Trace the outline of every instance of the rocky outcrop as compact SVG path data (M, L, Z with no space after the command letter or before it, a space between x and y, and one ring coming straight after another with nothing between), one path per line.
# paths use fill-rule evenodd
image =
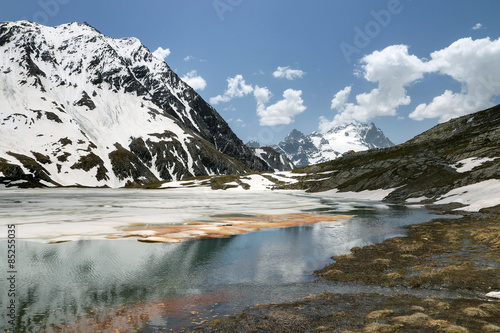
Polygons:
M253 152L257 157L265 162L272 170L277 171L288 171L294 168L293 164L285 155L280 153L270 147L262 147L260 148L251 148Z
M403 202L409 198L428 198L429 202L456 188L490 179L500 179L500 169L498 165L500 154L500 105L486 110L454 119L434 127L403 144L383 149L376 149L350 154L329 162L298 169L297 172L316 174L321 173L323 179L318 181L302 181L298 186L312 192L336 189L342 192L384 189L395 189L384 200L391 202Z

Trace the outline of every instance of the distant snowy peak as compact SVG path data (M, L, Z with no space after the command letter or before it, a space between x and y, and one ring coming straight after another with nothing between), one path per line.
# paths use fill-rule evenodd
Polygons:
M353 123L335 127L324 133L314 132L308 135L306 135L295 129L280 143L271 147L286 155L296 167L302 167L308 165L325 162L336 158L350 151L360 151L375 148L382 148L389 147L394 145L375 124L357 123Z
M194 176L261 171L271 171L270 167L238 138L219 114L171 70L165 62L154 57L150 51L135 38L116 39L105 36L87 24L70 23L54 27L48 27L26 21L0 23L0 173L0 181L21 180L37 184L49 184L97 186L111 186L138 185L164 180L174 180Z

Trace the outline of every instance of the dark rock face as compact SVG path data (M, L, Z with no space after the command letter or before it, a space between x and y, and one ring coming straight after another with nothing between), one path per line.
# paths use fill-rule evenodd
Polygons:
M340 191L357 191L383 189L395 189L385 200L392 202L402 202L411 197L426 197L431 201L447 193L453 189L491 179L500 179L500 169L497 164L500 153L500 105L486 110L454 119L434 127L403 144L388 148L358 152L344 156L330 162L303 168L301 172L315 173L331 171L329 178L322 181L301 184L310 191L322 191L336 188ZM491 159L467 171L459 171L460 162L469 158L487 158Z
M267 165L275 171L288 171L293 169L294 167L293 163L283 154L280 153L270 147L263 147L261 148L252 148L256 156L266 162Z
M133 180L127 185L138 185L156 182L159 181L152 172L141 162L137 156L117 143L116 146L115 144L116 150L110 153L109 156L111 161L114 174L121 180L132 178Z
M100 157L96 155L92 152L88 153L90 154L80 157L79 161L71 166L72 169L80 169L88 172L94 168L97 168L96 177L97 180L108 180L109 178L107 175L108 171L104 165L104 161Z
M372 148L384 148L394 146L394 143L389 140L380 129L376 127L372 121L369 126L369 127L360 131L360 133L365 142Z
M276 145L270 146L277 151L287 156L292 162L296 167L302 167L311 164L310 157L316 154L318 154L319 150L312 142L311 138L307 137L301 132L295 129L283 140L283 141Z
M0 144L0 156L11 171L14 165L40 165L27 170L34 179L49 181L56 179L67 185L72 184L71 173L83 171L89 173L89 186L107 186L136 185L203 175L272 171L272 167L258 156L240 140L214 108L207 103L172 71L167 64L153 57L152 53L135 38L114 39L103 35L87 24L67 24L52 28L25 21L0 23L0 53L11 54L9 63L0 64L0 70L6 77L5 86L0 86L0 99L13 94L11 110L0 110L0 126L11 131L6 136L21 144L13 154L7 154L12 143ZM31 96L21 96L16 86L23 86L22 91ZM31 105L27 106L20 102L29 97ZM13 174L22 174L17 171L9 173L9 180ZM135 126L138 131L129 130Z

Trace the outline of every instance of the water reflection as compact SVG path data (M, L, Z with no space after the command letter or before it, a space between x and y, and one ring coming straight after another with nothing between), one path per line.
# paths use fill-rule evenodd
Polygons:
M297 287L312 279L311 272L329 263L331 256L348 252L352 247L368 245L396 235L404 234L403 226L427 221L433 217L427 210L353 202L342 202L320 199L322 206L310 212L329 214L356 214L357 216L343 224L324 222L313 225L267 230L227 238L190 241L177 244L148 244L130 240L87 240L56 244L49 244L33 241L18 240L18 328L18 332L87 331L91 332L119 327L129 331L149 321L145 331L154 331L153 327L172 328L172 317L181 318L200 311L195 304L205 304L204 309L217 306L220 312L224 303L227 309L239 301L248 305L272 300L272 295L298 295L291 286ZM0 298L0 306L3 310L9 300L4 292ZM252 296L240 297L239 292L251 288ZM0 323L7 323L6 311L0 311ZM7 290L7 280L1 279L0 290ZM0 248L6 249L6 241L0 241ZM0 264L2 271L6 271L4 259Z

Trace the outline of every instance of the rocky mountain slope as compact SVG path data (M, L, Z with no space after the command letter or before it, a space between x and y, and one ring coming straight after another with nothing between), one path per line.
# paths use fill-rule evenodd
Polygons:
M257 157L263 160L275 171L285 171L292 170L295 166L288 158L284 153L281 153L272 148L268 146L261 146L260 143L254 140L249 140L246 144L254 153Z
M389 147L394 145L374 123L369 124L354 123L335 127L324 133L314 132L312 134L306 135L295 129L280 143L271 147L284 154L293 162L296 167L300 167L329 161L334 159L349 151L358 151L367 150L373 148L382 148Z
M250 148L258 158L266 162L267 165L275 171L286 171L291 170L295 167L291 161L290 161L286 155L278 152L274 149L270 147L250 147Z
M388 148L358 152L344 156L329 162L294 170L297 173L308 174L299 182L285 187L306 189L312 192L332 190L337 193L386 190L385 202L411 202L432 203L464 202L469 195L482 195L491 207L499 200L494 194L500 192L500 170L499 166L500 156L500 105L492 108L448 121L438 125L403 144ZM479 198L471 198L472 202Z
M218 113L172 71L164 61L157 59L135 38L114 39L103 35L89 25L73 23L54 27L48 27L26 21L0 23L0 178L4 183L30 186L51 185L119 186L143 184L164 180L175 180L201 175L242 173L252 171L272 171L271 167L241 142Z

